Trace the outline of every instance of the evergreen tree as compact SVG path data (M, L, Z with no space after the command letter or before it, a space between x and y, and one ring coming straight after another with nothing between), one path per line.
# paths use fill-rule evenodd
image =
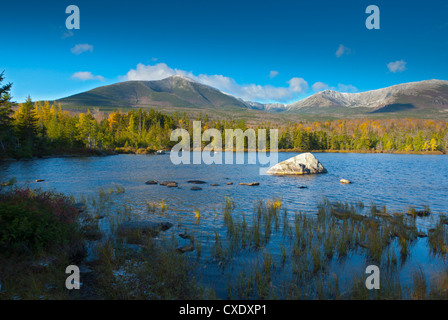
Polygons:
M16 112L14 117L15 119L15 126L17 138L18 138L20 143L27 143L32 146L35 141L37 137L38 127L38 121L35 113L33 109L34 105L29 95L25 103L20 105L19 109Z
M11 143L11 136L13 125L13 120L11 116L13 112L11 105L11 100L10 91L13 83L9 83L2 85L4 78L4 71L0 75L0 151L5 152L7 148Z

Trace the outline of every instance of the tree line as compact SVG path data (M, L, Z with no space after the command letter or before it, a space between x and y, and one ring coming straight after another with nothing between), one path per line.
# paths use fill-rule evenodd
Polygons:
M62 109L61 105L47 102L33 102L30 97L23 103L13 107L10 94L12 83L2 84L5 76L1 72L0 77L0 150L3 157L27 158L38 156L67 153L100 153L113 151L120 152L152 152L159 149L169 149L178 141L170 141L171 131L177 128L187 129L192 135L193 127L193 120L201 120L202 130L213 128L220 130L225 142L225 129L256 129L279 128L278 149L291 149L303 151L318 150L391 152L436 151L446 153L448 146L448 122L443 120L399 119L374 120L370 119L353 119L312 122L306 121L284 124L280 128L268 122L260 123L255 126L247 124L245 120L211 119L206 115L201 114L194 119L189 118L187 113L167 115L152 109L137 109L126 112L118 111L107 113L94 109L84 112L74 113Z

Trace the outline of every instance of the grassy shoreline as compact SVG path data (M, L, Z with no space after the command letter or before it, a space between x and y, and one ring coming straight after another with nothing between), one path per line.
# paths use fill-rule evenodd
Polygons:
M116 187L115 189L101 190L99 194L83 200L84 204L76 206L72 198L70 208L77 208L77 232L68 235L73 241L52 244L36 252L7 253L3 250L0 259L0 299L80 299L85 300L110 299L320 299L448 299L448 269L444 268L448 258L448 216L434 213L428 208L419 211L411 207L404 212L389 212L386 207L366 206L362 203L319 202L315 214L291 212L284 208L281 199L261 200L254 204L253 212L241 213L231 198L224 198L221 212L214 217L217 228L208 230L209 236L205 237L199 230L204 217L196 211L196 229L183 229L181 220L172 229L148 233L137 230L120 237L117 231L124 222L138 218L126 204L117 205L125 188ZM368 291L365 287L365 265L378 264L382 275L381 290ZM65 267L69 264L80 265L82 288L72 291L65 289ZM165 202L148 207L148 217L165 220L170 219L170 209ZM437 270L422 268L418 251L424 249ZM203 277L204 267L220 270L215 283L208 283ZM28 203L33 204L34 199L47 199L46 194L36 190L33 196L26 196ZM10 201L2 201L1 216L11 216ZM9 192L21 196L20 190L11 186L2 191L3 196ZM53 200L69 199L62 195L50 194ZM408 281L402 280L403 272L407 272ZM18 237L26 242L35 238Z

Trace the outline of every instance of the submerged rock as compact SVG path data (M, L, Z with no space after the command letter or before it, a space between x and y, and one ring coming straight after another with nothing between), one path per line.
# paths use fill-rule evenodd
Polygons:
M428 235L426 233L422 232L417 232L417 237L422 238L428 237Z
M173 226L170 222L163 222L141 221L128 221L130 222L125 222L119 225L117 229L117 234L121 236L125 236L131 234L139 233L154 235L158 234L161 231L167 230Z
M186 182L190 183L195 184L204 184L207 182L200 180L189 180Z
M183 239L187 239L191 241L191 243L194 243L194 237L192 235L183 233L178 235Z
M194 246L191 244L190 244L177 248L177 250L178 252L184 254L182 253L190 252L195 250Z
M177 182L173 181L164 181L159 184L162 186L174 185L174 183L177 187Z
M86 206L85 204L80 202L81 203L75 203L74 206L78 211L80 213L84 212L85 210L86 212Z
M267 172L267 174L276 175L296 175L311 174L326 173L327 171L319 161L315 158L313 154L309 153L303 153L279 163L270 168Z
M250 183L240 183L239 185L256 186L260 185L259 184L259 182L252 182Z
M175 187L178 187L178 184L174 182L175 183L169 183L165 186L169 188Z
M420 211L416 211L416 215L420 217L426 217L430 215L432 213L429 211L424 210Z

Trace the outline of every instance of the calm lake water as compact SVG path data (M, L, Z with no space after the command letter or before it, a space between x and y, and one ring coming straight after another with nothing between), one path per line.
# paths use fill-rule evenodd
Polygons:
M143 155L121 155L105 157L75 158L55 158L13 162L0 164L0 179L4 180L15 177L19 185L27 184L46 189L52 189L76 196L93 194L102 188L106 189L118 185L126 189L123 200L135 205L149 201L165 200L172 208L189 211L197 209L207 212L221 208L225 196L231 196L237 204L252 208L254 203L258 198L263 199L282 198L284 206L291 210L300 210L306 212L314 212L318 201L325 197L332 201L363 201L367 205L374 201L378 206L386 205L389 210L405 211L410 205L420 209L425 205L429 205L432 211L446 213L448 209L448 156L430 155L362 154L348 153L315 153L316 158L328 169L328 174L283 177L263 175L259 174L260 165L192 165L173 165L168 155L147 156ZM145 181L154 179L159 181L172 180L178 182L180 188L168 188L157 185L144 185ZM199 185L204 189L200 191L189 190L193 185L186 182L192 179L205 180L207 184ZM279 162L296 155L294 153L279 153ZM255 182L260 182L259 186L239 186L239 182ZM353 184L345 185L338 183L341 178L351 180ZM44 183L34 183L35 179L45 179ZM209 186L213 182L220 186ZM232 181L234 185L225 185Z
M235 213L251 214L258 199L264 200L282 198L282 206L290 212L300 211L312 214L317 212L317 204L325 198L333 202L364 202L367 208L373 203L380 207L387 206L389 212L405 212L411 205L419 210L428 205L433 213L448 213L448 157L437 155L410 155L335 153L315 153L316 158L329 170L327 174L279 177L259 174L260 165L172 165L169 155L122 155L103 157L69 158L55 158L2 163L0 167L0 182L16 177L18 185L54 190L75 196L77 200L97 195L101 189L113 189L117 186L125 188L125 193L113 194L113 200L118 205L127 205L141 219L168 221L175 225L166 234L174 237L187 230L203 243L201 262L204 266L204 281L213 285L219 298L225 298L227 278L222 276L224 271L210 257L216 231L225 239L225 228L222 217L225 196L232 197L236 205ZM410 263L403 266L401 276L405 281L417 264L427 271L444 263L428 255L425 240L419 240L414 247ZM338 269L343 269L342 276L350 277L353 270L365 268L366 261L360 255L353 255L348 264L334 266ZM257 253L248 251L238 257L228 272L232 273L246 268L250 261L257 259ZM274 257L279 257L282 238L274 236L266 248ZM160 203L162 200L168 205L165 213L148 213L147 202ZM158 185L145 185L146 181L155 179L160 182L170 180L178 182L179 188L169 188ZM189 190L194 185L186 182L193 179L202 180L208 183L199 185L203 189L199 191ZM291 153L279 153L279 162L297 155ZM241 182L259 182L259 186L243 186ZM343 178L350 180L353 184L345 185L338 181ZM199 224L194 214L198 209L201 217ZM35 179L44 179L44 182L36 183ZM180 246L183 240L179 238Z

